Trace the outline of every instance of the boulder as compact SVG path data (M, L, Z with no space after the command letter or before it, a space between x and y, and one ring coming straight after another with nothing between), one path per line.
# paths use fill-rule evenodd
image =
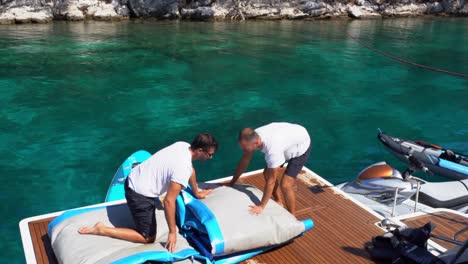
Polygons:
M111 4L102 4L98 5L94 5L88 8L87 11L87 15L91 17L96 20L117 20L121 18L115 11L114 6Z
M78 9L79 8L75 5L71 5L67 7L65 15L65 18L70 21L78 21L83 20L85 19L85 15L83 14L82 10Z
M35 8L28 6L21 7L17 7L9 8L0 13L0 24L22 23L46 23L52 20L53 16L52 11L49 6L47 6L40 8Z
M427 8L426 13L431 14L435 14L444 12L444 8L442 4L438 2L434 2L432 3L428 3L426 4Z
M326 7L325 3L324 2L308 1L306 2L304 2L300 7L300 9L304 12L310 12L310 11L322 9Z
M298 9L294 8L281 8L280 11L280 16L284 18L291 19L298 19L303 18L307 16L307 14Z
M459 13L466 15L468 15L468 3L465 3L464 7L461 9Z
M211 8L213 12L213 18L216 19L220 20L224 19L228 16L229 12L229 11L224 5L222 6L218 4L215 1L211 7Z
M424 4L408 4L410 5L405 5L389 6L383 10L382 14L388 16L409 16L420 15L426 13L428 7Z
M357 6L351 5L353 6L348 6L347 12L349 17L354 18L358 18L356 19L363 18L372 18L381 17L381 15L375 11L372 7L366 6Z
M180 17L179 10L179 2L176 0L128 0L128 6L131 14L136 17L147 17L168 18L176 18Z
M180 11L180 14L182 18L187 19L203 21L212 19L214 16L214 12L212 8L210 7L196 7L198 8L190 9L186 9L182 8Z
M363 14L361 10L362 9L357 6L349 6L348 10L346 11L348 11L348 15L353 18L361 18L361 17Z
M245 18L255 18L271 16L275 16L279 15L280 11L279 9L280 8L261 5L250 5L243 8L242 12Z
M442 4L444 8L447 13L459 13L460 10L463 10L465 3L465 1L463 0L443 0L442 3Z
M15 22L15 15L13 13L9 12L3 12L1 13L0 14L0 25L9 24L14 24Z

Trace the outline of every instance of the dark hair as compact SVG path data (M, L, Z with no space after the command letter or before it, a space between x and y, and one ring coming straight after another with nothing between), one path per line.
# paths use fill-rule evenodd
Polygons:
M216 152L218 145L215 139L211 134L207 133L200 133L202 134L198 134L194 139L191 144L191 148L194 149L202 148L204 151L209 151L210 148L214 148Z
M250 128L243 128L239 133L238 139L239 141L244 140L249 142L253 141L253 140L258 138L259 136L254 129Z

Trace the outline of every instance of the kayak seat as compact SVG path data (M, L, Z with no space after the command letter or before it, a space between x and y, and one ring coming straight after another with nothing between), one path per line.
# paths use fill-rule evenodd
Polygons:
M452 162L457 162L461 161L459 160L458 159L453 151L446 149L448 150L446 150L438 157Z

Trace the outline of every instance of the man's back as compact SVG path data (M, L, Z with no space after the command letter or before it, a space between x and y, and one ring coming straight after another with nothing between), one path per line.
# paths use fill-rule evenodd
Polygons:
M306 129L299 125L282 122L280 123L273 123L254 129L260 136L263 145L261 150L266 156L267 165L271 168L279 166L287 160L297 157L305 153L310 145L310 138Z
M171 181L179 183L185 187L187 186L190 177L192 173L192 166L191 155L189 150L190 144L183 142L177 142L169 146L156 152L153 156L133 169L128 177L129 183L129 187L136 192L147 197L156 197L166 192Z

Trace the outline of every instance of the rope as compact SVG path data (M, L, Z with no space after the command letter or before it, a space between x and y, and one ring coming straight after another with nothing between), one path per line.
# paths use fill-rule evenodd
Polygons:
M468 75L466 74L459 73L445 70L420 64L409 61L392 55L388 54L369 45L368 45L357 38L353 36L346 32L347 35L353 40L360 45L369 49L375 52L384 56L400 62L403 63L407 64L434 71L452 75L459 77L468 78Z

